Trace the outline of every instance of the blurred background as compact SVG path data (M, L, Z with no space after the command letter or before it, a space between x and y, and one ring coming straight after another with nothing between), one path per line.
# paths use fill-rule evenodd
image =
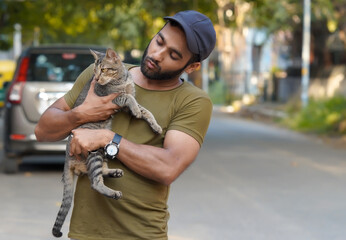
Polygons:
M169 1L155 0L150 1L138 0L110 1L75 0L67 1L52 0L30 1L14 1L0 1L0 68L1 74L0 86L5 81L10 81L16 60L23 49L29 46L36 46L44 44L61 43L95 44L113 48L120 52L125 62L132 63L139 63L142 52L150 40L164 24L163 16L172 15L180 10L193 9L200 11L210 17L214 24L217 34L217 45L213 53L205 62L202 69L188 77L193 83L207 91L216 105L228 106L227 111L234 112L241 110L244 105L258 103L280 103L280 109L293 116L289 121L282 121L288 126L304 130L344 133L346 132L345 110L339 109L346 104L345 98L346 94L345 68L346 58L345 48L346 44L346 0L314 0L308 5L310 24L308 48L308 88L306 82L302 92L302 66L304 5L308 1L292 0L176 0ZM301 94L307 94L313 100L309 102L309 113L314 112L313 108L321 105L326 108L325 114L315 112L313 122L320 121L317 125L308 123L301 118Z

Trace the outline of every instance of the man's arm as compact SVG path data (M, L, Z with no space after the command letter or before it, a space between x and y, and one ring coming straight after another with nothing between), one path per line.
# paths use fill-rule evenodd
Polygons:
M175 130L171 130L166 133L163 149L161 148L145 145L139 145L123 139L120 144L120 148L118 157L121 162L134 171L143 176L169 186L193 161L194 161L198 154L200 147L199 143L191 136L183 132Z
M56 141L64 139L70 134L71 130L85 123L98 121L108 119L114 113L114 110L120 108L111 101L118 95L114 93L104 97L97 96L94 92L95 81L92 81L88 94L84 102L76 108L71 109L68 105L63 97L59 99L48 108L42 115L35 129L35 134L38 141Z
M120 149L117 158L128 167L137 173L145 177L169 186L196 158L200 148L199 143L194 138L187 134L176 130L171 130L166 133L163 148L146 145L136 144L123 138L120 143ZM91 151L103 147L113 139L114 132L104 129L100 130L82 129L79 128L72 131L74 135L71 144L70 153L77 156L80 154L87 155L88 151Z
M52 104L42 115L38 123L35 128L35 134L38 141L56 141L61 140L67 137L72 129L78 126L79 118L75 111L71 111L64 98L62 97Z

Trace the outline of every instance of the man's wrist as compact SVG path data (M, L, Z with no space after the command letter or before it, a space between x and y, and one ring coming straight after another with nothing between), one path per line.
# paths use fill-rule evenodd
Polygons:
M70 114L70 118L71 122L75 123L77 127L78 126L79 126L85 123L86 123L84 118L83 115L82 111L80 111L80 107L76 107L76 108L71 109Z
M115 133L111 141L104 147L105 151L105 155L108 159L112 159L116 158L119 152L120 144L120 142L122 138L122 136L116 133Z
M104 132L102 133L104 137L103 140L103 144L104 142L103 146L104 146L111 142L115 134L116 133L110 130L104 129Z

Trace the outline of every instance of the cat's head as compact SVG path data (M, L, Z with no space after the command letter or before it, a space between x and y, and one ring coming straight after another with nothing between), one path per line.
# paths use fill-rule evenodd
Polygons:
M97 83L101 85L105 85L112 81L115 81L123 79L122 78L125 74L126 69L123 65L121 59L117 53L113 50L110 48L108 48L105 54L94 50L90 50L95 59L94 73L95 77L94 78L97 82Z

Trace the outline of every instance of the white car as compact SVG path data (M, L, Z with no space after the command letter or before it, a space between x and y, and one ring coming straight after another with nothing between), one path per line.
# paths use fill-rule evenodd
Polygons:
M40 163L47 163L50 161L59 161L63 162L66 143L66 140L58 142L37 142L34 132L35 127L41 115L47 108L51 104L66 93L71 87L79 74L94 61L89 49L105 52L106 48L98 46L70 45L46 45L48 46L30 47L24 51L18 60L16 70L14 74L13 79L8 87L4 108L4 126L3 133L4 151L2 162L5 173L15 173L23 159L28 159Z

